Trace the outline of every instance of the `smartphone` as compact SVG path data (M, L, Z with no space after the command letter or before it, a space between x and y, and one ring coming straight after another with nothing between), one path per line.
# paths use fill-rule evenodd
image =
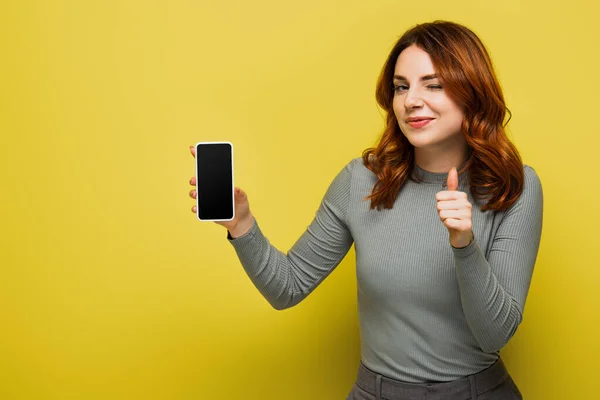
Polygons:
M195 145L196 151L196 179L197 201L197 216L200 221L230 221L235 217L234 196L233 161L233 145L229 142L200 142Z

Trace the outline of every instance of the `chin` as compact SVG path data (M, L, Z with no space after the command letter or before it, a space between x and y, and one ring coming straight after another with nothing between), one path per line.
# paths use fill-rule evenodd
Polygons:
M413 146L419 147L431 143L432 139L435 139L435 134L431 132L427 131L411 130L403 130L404 135Z

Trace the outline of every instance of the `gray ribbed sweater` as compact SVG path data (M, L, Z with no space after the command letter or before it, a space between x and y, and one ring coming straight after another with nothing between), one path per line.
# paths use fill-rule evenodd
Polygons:
M458 249L451 246L447 229L440 220L437 212L435 194L446 188L447 173L432 173L415 166L414 174L422 177L423 182L407 181L398 195L393 208L380 211L370 209L365 197L371 193L377 177L357 158L346 165L331 183L312 222L286 255L271 245L256 223L247 234L235 239L229 238L245 270L255 285L275 309L284 309L297 304L318 286L342 260L354 241L355 247L362 362L370 369L392 378L415 383L451 381L482 370L495 363L501 349L514 334L521 320L541 237L543 196L540 180L532 168L524 164L525 182L523 194L506 212L480 211L482 204L475 201L468 189L467 172L459 175L459 191L466 192L472 205L472 228L475 239L468 246Z

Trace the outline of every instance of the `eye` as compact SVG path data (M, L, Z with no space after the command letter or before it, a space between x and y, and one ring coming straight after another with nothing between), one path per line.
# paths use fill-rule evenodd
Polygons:
M431 85L427 86L427 87L433 90L441 90L442 88L442 86L440 85Z
M394 85L394 87L393 88L396 93L398 93L402 91L404 91L408 89L408 86L404 85Z

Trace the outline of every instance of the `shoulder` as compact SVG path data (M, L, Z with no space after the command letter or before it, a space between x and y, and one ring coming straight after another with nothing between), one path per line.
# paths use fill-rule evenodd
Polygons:
M528 214L541 212L543 205L543 192L540 178L534 168L525 164L523 165L524 175L523 190L517 199L505 213L509 215L515 215L523 213L527 213Z
M356 157L347 162L338 172L333 181L333 186L340 188L341 187L354 187L366 185L371 185L372 187L374 174L364 165L362 157Z
M330 185L329 191L346 191L350 186L353 179L354 171L356 167L360 161L360 158L353 158L342 167L337 173Z
M367 174L368 175L374 175L372 171L367 168L364 163L364 161L362 157L356 157L354 158L349 161L348 166L354 174L361 175Z
M533 179L539 181L539 178L537 173L533 167L529 165L525 164L523 164L524 174L525 172L526 180L529 176L529 179Z
M347 166L351 174L353 180L361 187L365 185L371 188L377 181L377 176L370 169L365 166L364 161L362 157L358 157L351 159Z
M524 164L524 186L522 195L530 197L542 197L543 193L542 186L540 178L538 174L533 167L528 165Z
M352 159L351 159L349 163L347 164L353 168L364 166L362 157L356 157Z
M339 175L344 175L350 178L362 169L366 170L366 168L363 163L362 157L358 157L351 159L342 169L338 174Z

